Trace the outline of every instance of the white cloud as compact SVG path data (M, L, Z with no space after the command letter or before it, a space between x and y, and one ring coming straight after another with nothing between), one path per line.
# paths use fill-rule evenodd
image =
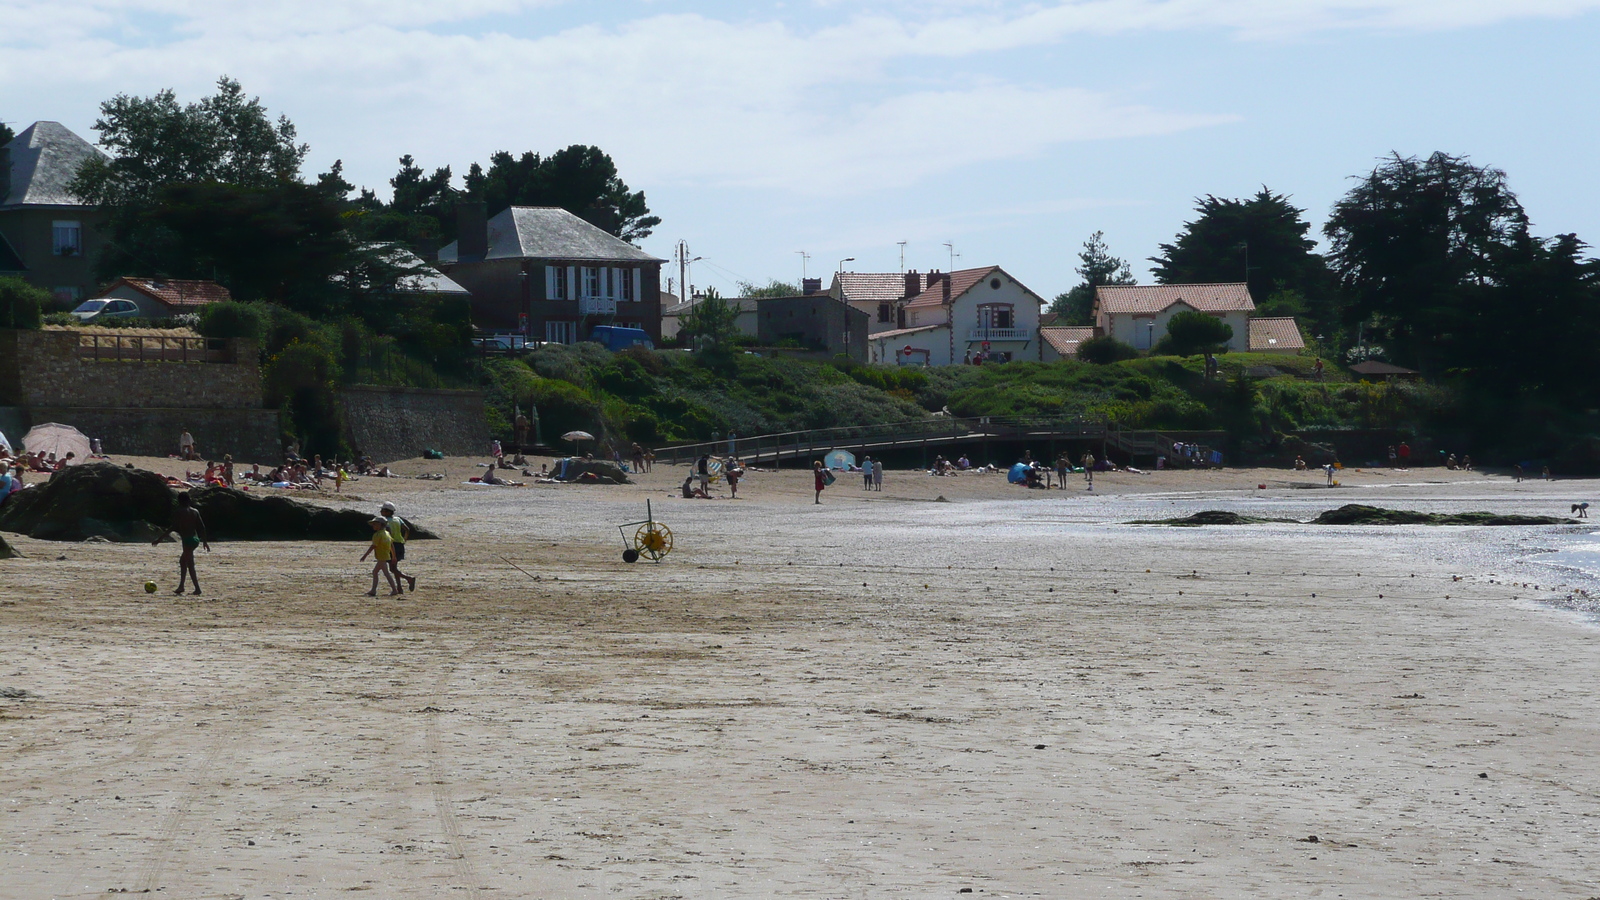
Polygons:
M13 110L28 94L88 104L117 92L142 93L172 85L186 98L198 96L225 72L297 122L321 165L341 155L351 175L380 186L400 153L413 152L426 166L484 160L492 150L551 149L571 143L597 143L613 154L632 183L783 186L810 193L903 187L967 166L1033 156L1065 142L1169 134L1230 121L1225 110L1169 111L1126 97L1052 82L1049 72L1005 79L963 70L1005 52L1058 43L1074 35L1150 30L1218 29L1251 38L1348 28L1417 29L1486 24L1520 16L1564 16L1600 6L1600 0L1091 0L1047 5L979 0L908 0L880 4L819 28L777 19L736 21L679 13L531 35L528 13L556 5L569 18L585 9L553 0L264 0L251 4L221 4L211 0L0 0L0 100ZM37 117L88 120L92 111L39 110Z

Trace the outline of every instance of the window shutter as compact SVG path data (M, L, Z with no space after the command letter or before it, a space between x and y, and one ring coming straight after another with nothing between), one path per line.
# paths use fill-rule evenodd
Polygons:
M570 299L581 296L581 287L580 280L581 270L577 267L567 267L568 277L568 295L565 299Z
M559 299L556 290L556 272L555 267L549 266L544 266L545 282L545 290L544 297L547 299Z

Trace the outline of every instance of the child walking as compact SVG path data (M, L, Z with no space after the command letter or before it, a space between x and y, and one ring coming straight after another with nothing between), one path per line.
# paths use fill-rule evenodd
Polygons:
M393 542L387 527L387 522L382 516L373 518L370 522L373 529L371 544L360 560L365 561L369 555L374 556L375 564L372 573L372 585L366 596L375 597L380 573L389 585L390 589L389 597L400 593L399 587L390 571L390 561L393 550Z

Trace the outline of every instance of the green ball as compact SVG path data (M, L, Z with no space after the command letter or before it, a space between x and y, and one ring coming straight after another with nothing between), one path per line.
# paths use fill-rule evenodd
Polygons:
M144 590L148 593L154 593L157 589L156 583L152 581L147 581L144 585Z

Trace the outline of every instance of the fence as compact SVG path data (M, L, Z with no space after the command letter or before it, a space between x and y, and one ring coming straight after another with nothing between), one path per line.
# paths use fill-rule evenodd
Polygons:
M77 358L104 361L234 363L234 355L227 340L201 337L112 334L104 335L80 333L75 353Z

